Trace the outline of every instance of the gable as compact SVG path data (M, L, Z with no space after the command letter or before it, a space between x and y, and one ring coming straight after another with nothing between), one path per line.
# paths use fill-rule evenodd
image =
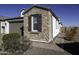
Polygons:
M27 12L24 14L32 14L30 15L35 14L46 14L48 11L49 13L49 11L42 9L35 7L31 9Z
M32 8L26 9L23 13L23 15L27 13L33 9L35 9L36 12L37 8L39 10L41 10L37 12L44 11L49 11L52 15L53 16L58 20L58 18L52 10L48 8L35 5L31 7Z
M32 9L35 8L44 10L49 11L50 9L44 7L38 6L34 5L36 6L32 6L31 8L24 10L26 11L22 14L24 14L28 12Z

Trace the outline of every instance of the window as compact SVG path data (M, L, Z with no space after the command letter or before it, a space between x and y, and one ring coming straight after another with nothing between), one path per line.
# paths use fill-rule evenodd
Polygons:
M33 32L37 32L41 31L41 15L39 14L33 14L35 15L31 15L28 20L29 25L28 23L29 27L28 25L30 31Z
M38 32L38 20L39 20L37 15L32 15L31 18L32 30L34 32Z

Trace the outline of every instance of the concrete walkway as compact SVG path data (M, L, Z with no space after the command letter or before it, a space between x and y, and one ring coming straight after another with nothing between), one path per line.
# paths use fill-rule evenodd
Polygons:
M58 51L51 49L47 49L36 47L31 48L33 49L26 50L28 51L23 54L26 55L71 55L69 53L62 51Z
M56 42L46 43L33 42L32 45L33 47L37 47L47 49L52 49L58 51L65 51L63 50L54 43Z
M63 43L64 43L64 41L65 33L62 33L58 34L58 35L54 40L54 42L58 44Z
M32 48L27 50L24 54L27 55L69 55L71 54L67 52L58 46L53 42L49 44L45 43L33 42L32 44Z

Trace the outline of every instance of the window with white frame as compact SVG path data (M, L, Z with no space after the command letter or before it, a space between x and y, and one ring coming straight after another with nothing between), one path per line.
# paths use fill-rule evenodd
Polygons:
M31 28L33 32L38 32L38 19L37 15L33 15L32 17L31 15L31 24L32 28Z
M34 15L30 15L28 18L28 31L31 32L41 32L42 30L42 23L41 18L42 20L41 15L42 14L32 14Z

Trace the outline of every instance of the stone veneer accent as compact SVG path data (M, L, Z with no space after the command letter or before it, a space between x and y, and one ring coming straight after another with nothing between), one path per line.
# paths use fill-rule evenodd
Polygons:
M38 8L35 7L33 8L26 13L24 15L24 36L27 36L30 40L34 41L38 41L41 42L39 41L46 42L50 41L51 38L52 40L51 36L52 38L51 33L51 20L52 14L48 11ZM42 16L42 31L37 33L33 33L28 31L28 16L32 15L33 14L41 14Z

